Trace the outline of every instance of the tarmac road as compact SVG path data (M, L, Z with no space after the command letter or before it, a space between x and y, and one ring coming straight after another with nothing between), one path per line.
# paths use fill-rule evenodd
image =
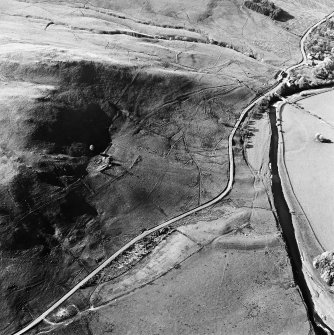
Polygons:
M55 310L93 277L107 266L116 258L129 248L142 239L152 233L160 229L168 226L179 220L189 216L213 205L222 200L232 189L234 181L235 168L234 164L233 143L234 136L241 123L247 114L254 106L257 103L265 97L274 93L279 89L283 82L279 82L272 88L271 88L265 93L251 102L242 112L229 136L228 142L229 164L229 180L227 185L223 191L215 198L191 210L169 220L151 229L144 232L133 239L102 263L93 271L67 293L33 321L24 328L13 334L14 335L20 335L25 333L30 330L45 319L50 314ZM308 35L319 25L334 15L334 12L333 12L307 30L302 37L300 47L303 58L301 62L284 70L288 73L295 68L304 64L306 64L307 61L304 43Z

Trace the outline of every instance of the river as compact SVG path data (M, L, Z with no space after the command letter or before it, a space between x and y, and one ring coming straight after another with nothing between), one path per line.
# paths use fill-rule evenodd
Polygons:
M325 92L319 89L316 95L314 90L309 98L301 94L287 98L290 103L276 109L272 106L269 114L272 128L270 159L272 168L272 188L275 205L293 269L295 280L299 287L309 312L310 319L315 329L317 334L323 334L322 328L328 329L327 326L333 327L333 300L331 292L312 265L313 258L324 251L334 249L334 206L332 206L332 191L334 187L334 178L331 174L334 160L334 144L315 141L314 136L317 132L334 141L334 115L332 107L334 103L334 91ZM279 119L277 124L277 114Z

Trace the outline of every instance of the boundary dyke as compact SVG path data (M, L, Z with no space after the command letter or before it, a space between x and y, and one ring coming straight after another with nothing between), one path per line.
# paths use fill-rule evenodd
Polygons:
M318 240L304 211L294 192L285 162L285 146L282 125L277 125L278 133L278 144L277 165L284 197L289 209L294 230L296 240L300 254L302 266L302 270L311 298L313 305L315 323L325 330L326 333L331 334L334 327L334 310L333 306L334 300L334 290L327 286L320 276L320 274L313 266L313 258L325 251L321 244ZM290 97L290 102L294 102L302 100L306 98L333 90L333 88L313 90L308 91L302 91L310 94L304 95L301 92ZM282 112L284 107L288 101L277 104L276 111L276 119L282 119Z
M177 221L195 213L201 210L209 207L221 200L231 191L234 183L234 177L235 171L234 160L233 139L239 127L251 109L259 102L267 97L272 98L275 94L282 86L282 82L280 81L257 96L250 102L248 106L243 109L228 138L229 170L229 180L223 191L217 196L211 200L187 212L177 216L139 235L130 241L115 253L108 258L87 276L39 316L25 326L20 330L15 332L13 335L20 335L25 333L30 330L44 320L51 313L76 292L81 287L91 279L95 275L107 266L121 254L143 238L160 229L168 226ZM302 54L302 60L297 64L285 70L289 73L294 69L306 63L306 55L304 47L304 42L307 36L318 26L334 15L334 11L323 18L323 19L306 30L300 42L300 47ZM325 319L327 315L318 314ZM334 324L334 317L331 321L331 325ZM321 321L318 325L322 328ZM278 146L279 151L281 146Z
M145 237L182 219L187 217L213 205L225 198L226 195L229 194L233 187L235 171L234 156L234 137L240 125L243 121L250 110L265 97L271 96L281 85L281 82L270 87L259 95L255 96L247 106L243 109L232 130L228 138L229 171L228 173L229 179L227 184L221 192L216 197L201 205L192 209L146 231L137 236L104 261L94 270L72 288L63 296L52 305L49 308L20 330L12 334L15 335L22 335L40 323L55 310L59 307L79 289L98 273L106 267L119 256L126 251L136 243L140 241Z

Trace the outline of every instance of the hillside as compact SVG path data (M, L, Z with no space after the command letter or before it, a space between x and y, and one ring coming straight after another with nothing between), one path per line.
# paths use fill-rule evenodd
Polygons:
M255 98L275 84L274 76L277 71L300 60L299 40L303 30L332 10L330 0L302 2L274 1L291 16L286 22L276 22L243 6L243 0L198 0L190 2L157 0L145 1L59 1L23 1L7 0L0 3L0 90L1 112L0 119L1 177L0 228L1 278L0 293L3 303L0 312L0 334L12 334L30 322L112 254L141 232L214 198L224 189L228 179L228 137L242 110ZM268 163L270 127L267 116L254 113L245 120L234 141L236 172L233 190L228 197L214 207L177 223L177 227L232 218L231 237L243 238L275 237L273 245L261 244L257 249L240 247L238 239L235 247L213 247L209 239L196 244L201 246L182 266L155 282L160 289L151 290L146 276L143 290L128 296L120 304L90 313L95 292L102 292L101 304L109 304L113 299L108 282L118 276L122 286L129 269L133 276L148 259L134 259L124 272L111 266L109 279L94 282L74 295L66 306L75 305L75 316L68 327L44 322L30 333L53 329L52 334L155 334L205 334L207 329L217 334L215 320L231 334L236 326L238 334L250 329L261 334L272 323L270 330L275 334L283 323L287 332L306 334L310 328L305 307L295 285L289 259L273 212ZM206 286L200 302L193 298L205 283L204 262L214 268L212 278L218 279L226 264L222 257L231 259L232 266L225 271L224 290L214 280ZM198 304L198 313L212 322L207 324L194 319L188 309ZM224 300L231 301L220 314L217 310ZM170 329L166 318L176 318L174 330ZM191 285L191 279L202 270L204 275ZM131 322L125 323L123 313L131 313ZM169 290L182 298L182 302L172 299ZM217 238L224 234L218 229L212 234ZM218 294L218 298L209 309L210 300ZM58 321L56 312L49 321ZM265 137L257 135L259 126ZM276 321L276 312L281 316L282 321ZM103 170L107 154L109 164ZM160 242L170 241L166 235ZM246 315L248 321L239 323ZM114 318L109 319L109 308ZM159 245L158 241L149 252Z

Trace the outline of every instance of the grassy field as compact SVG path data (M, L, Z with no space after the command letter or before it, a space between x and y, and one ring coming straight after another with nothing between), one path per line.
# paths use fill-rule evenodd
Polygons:
M227 138L243 107L275 83L274 75L279 68L295 63L300 59L299 38L301 31L329 11L329 1L317 6L312 3L276 1L294 17L286 22L278 22L242 7L242 1L199 1L194 2L166 1L23 1L7 0L0 3L0 45L0 101L2 110L0 127L1 249L1 285L0 294L4 302L0 314L0 333L8 334L21 327L35 317L105 259L142 231L213 198L224 189L228 177ZM270 208L266 192L254 193L254 171L245 164L243 153L244 148L240 133L236 139L237 171L235 188L230 197L221 206L221 211L250 206L261 197L262 205ZM263 231L278 232L273 217L256 210L250 219L255 235ZM255 167L269 148L258 147L259 139L254 144L248 143L248 155ZM85 292L79 292L71 302L84 311L90 304ZM289 296L296 300L302 322L306 314L298 294L294 291L281 299L284 306ZM103 164L102 151L111 156L113 164L102 173L98 168ZM244 295L250 294L242 276L238 279ZM280 276L292 276L288 263ZM274 250L286 258L283 245ZM238 262L240 269L250 255ZM233 282L233 270L225 285Z

